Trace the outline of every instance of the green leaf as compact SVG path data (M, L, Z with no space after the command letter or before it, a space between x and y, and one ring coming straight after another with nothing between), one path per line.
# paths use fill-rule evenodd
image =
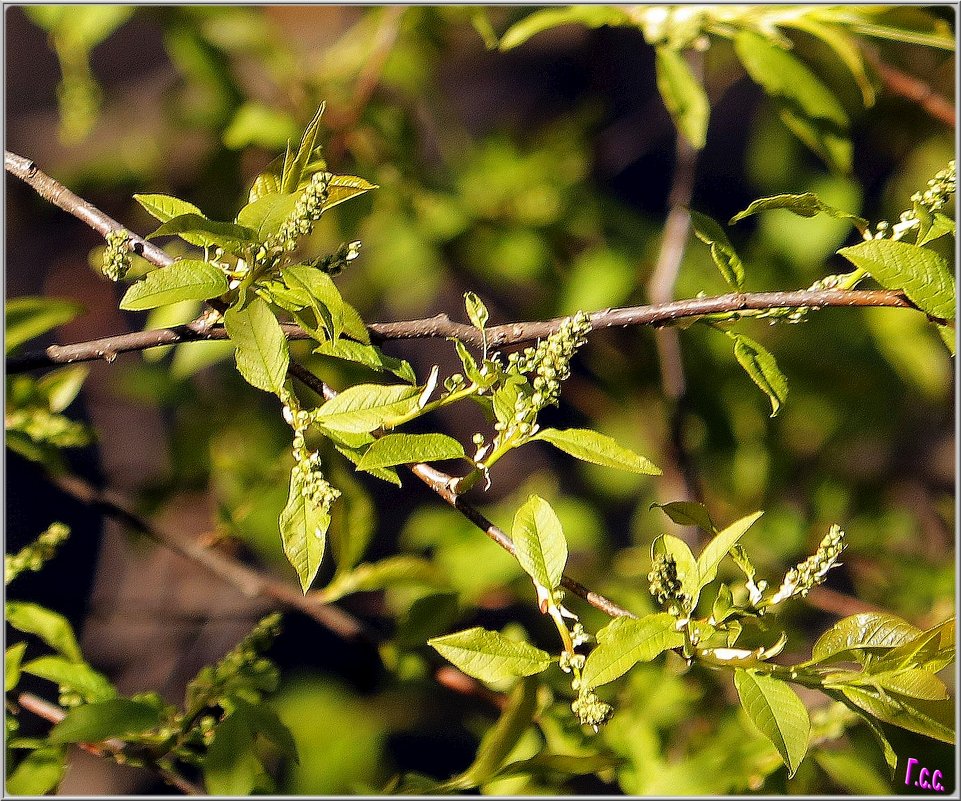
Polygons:
M236 349L235 354L237 368L246 381L256 388L277 394L281 391L289 365L288 345L282 329L267 304L259 298L254 298L244 308L232 307L224 314L224 324L228 334Z
M288 501L280 516L280 529L283 546L287 558L298 574L302 589L305 594L316 575L324 555L326 536L330 523L329 511L321 506L316 506L304 496L302 483L299 479L300 471L293 470L291 474Z
M901 241L876 239L841 249L837 252L858 267L867 271L884 287L894 290L901 290L922 310L933 316L946 320L953 320L955 316L955 286L953 274L947 261L934 251Z
M709 534L715 534L717 529L706 507L702 504L693 502L678 501L661 504L653 502L649 508L660 508L673 522L683 526L695 526Z
M40 796L48 794L58 786L66 770L66 754L63 748L42 747L30 752L6 778L6 792L13 796Z
M63 615L31 602L9 601L6 604L6 622L18 631L35 635L52 648L74 662L83 662L83 657L69 621Z
M696 236L703 242L710 246L712 258L727 283L738 289L743 288L744 280L744 271L743 264L733 247L727 235L718 223L710 217L693 210L689 210L692 226Z
M247 724L242 713L234 712L216 726L203 763L203 773L207 791L212 795L237 796L246 796L251 794L264 770L253 749L254 736Z
M812 753L816 762L838 786L843 788L853 795L888 795L891 791L890 783L880 776L870 764L866 763L860 755L851 751L831 751L820 749Z
M713 581L717 574L717 567L731 549L759 518L764 514L761 510L736 521L717 534L705 547L698 558L697 562L699 578L698 586L699 590Z
M875 89L865 70L864 62L858 42L839 27L820 23L805 15L798 15L794 19L786 20L783 24L803 31L819 39L831 48L852 75L862 95L863 104L867 108L873 106L876 99Z
M75 301L56 298L26 296L8 300L5 305L5 352L7 356L21 345L34 338L56 327L71 321L85 310L83 306Z
M542 672L549 666L551 659L549 654L526 643L513 640L498 632L476 627L466 630L428 640L428 644L466 674L483 681L496 682L510 677L527 676Z
M793 690L784 682L766 675L737 668L734 673L734 681L742 706L755 726L777 749L789 771L790 777L795 774L807 750L810 733L810 721L806 707Z
M699 591L699 574L697 562L689 546L681 539L669 534L657 536L651 545L652 560L660 555L673 557L676 564L677 574L682 586L682 591L689 598L685 608L689 611L693 609L697 602Z
M58 656L42 656L21 666L23 671L56 683L61 687L81 694L86 701L95 702L107 700L117 696L117 691L107 678L84 662L73 662Z
M78 395L89 372L89 367L85 365L73 365L49 372L37 381L36 387L47 400L49 410L54 413L59 413L65 410Z
M653 475L660 475L662 471L646 458L620 445L611 437L589 429L571 429L561 430L549 428L539 431L532 439L549 442L560 450L587 462L640 474Z
M865 688L845 686L840 689L843 695L853 703L879 720L950 744L955 743L954 721L954 704L952 700L942 701L926 700L899 695L893 695Z
M861 613L843 619L821 635L813 647L811 663L833 660L848 656L852 650L865 649L890 649L913 639L922 633L920 629L888 613Z
M297 190L304 173L305 168L313 155L320 126L320 121L325 109L325 103L321 103L317 111L305 130L296 155L289 162L285 159L281 182L281 191L289 193Z
M466 456L463 447L457 440L443 434L389 434L374 441L356 467L361 470L383 467L460 458Z
M771 418L775 417L786 400L788 392L787 380L781 371L773 355L756 341L742 334L727 333L734 341L734 356L752 380L769 398L772 408Z
M337 450L355 465L360 461L370 444L374 441L374 437L368 433L355 433L331 430L326 430L327 435L333 442ZM393 468L373 468L366 472L376 477L402 487L402 482Z
M652 660L665 650L680 647L684 644L684 635L675 629L676 619L668 613L655 613L639 619L623 617L616 618L597 633L598 645L588 656L582 672L582 687L597 687L613 681L623 675L639 662Z
M953 617L948 620L891 649L870 663L870 669L874 672L892 669L921 668L933 672L943 669L954 660L955 648L955 620Z
M402 585L437 586L439 582L438 570L432 563L424 559L408 555L397 555L372 563L361 564L348 572L342 574L322 590L323 599L328 603L352 593L374 591Z
M561 25L572 24L581 24L591 28L606 26L632 25L633 21L626 9L607 5L581 5L562 8L554 8L537 11L529 15L506 31L500 42L500 49L504 51L517 47L538 33Z
M319 319L327 320L327 340L335 340L339 338L344 327L344 302L338 289L330 277L318 269L304 265L296 265L285 268L282 272L284 283L291 289L306 293Z
M955 236L956 228L956 222L942 213L938 212L934 216L930 226L924 233L919 231L919 236L916 244L920 247L947 235Z
M110 738L137 735L160 725L161 709L155 706L122 698L116 698L95 703L82 705L69 710L63 720L51 729L49 736L50 741L57 744L80 742L99 742Z
M777 103L782 120L794 134L835 168L843 172L850 171L851 147L847 137L848 117L837 98L804 63L762 35L742 30L734 38L735 50L746 71Z
M378 347L373 345L367 345L347 339L341 338L334 341L326 341L321 343L314 349L313 353L360 364L378 371L387 371L412 384L416 384L416 376L409 362L386 354Z
M156 230L147 236L147 240L164 236L176 235L188 242L188 236L192 238L202 237L205 244L216 245L229 250L238 244L250 244L258 241L255 232L249 228L232 223L209 220L201 214L187 213L176 216L164 223Z
M27 642L19 642L7 648L5 652L5 668L4 672L5 686L5 692L10 692L15 688L19 681L20 676L22 659L27 646Z
M487 782L497 774L525 731L531 724L537 705L537 690L538 684L536 680L528 678L517 683L509 695L507 703L496 724L486 732L480 743L474 760L459 780L453 781L465 788L478 786Z
M780 194L759 199L751 202L747 208L739 212L730 219L729 224L732 225L748 217L766 210L777 209L783 209L803 217L810 218L821 214L825 214L833 218L850 220L862 234L866 231L868 224L867 220L851 213L840 210L823 202L815 193L808 192L801 194Z
M567 543L558 517L548 502L536 495L531 495L528 500L517 512L514 518L512 530L512 539L516 549L516 556L521 565L537 584L549 590L554 590L559 586L568 555Z
M240 225L252 230L257 240L263 242L278 233L282 225L294 210L299 198L298 193L272 193L258 198L244 206L237 215L236 222Z
M421 389L407 385L384 385L363 384L350 387L321 406L317 418L318 424L330 431L361 433L373 431L382 427L390 427L392 422L416 410Z
M144 279L130 286L119 304L121 309L135 311L149 309L185 300L204 300L220 296L228 291L228 283L225 273L211 264L200 260L180 260L169 266L156 269L147 274Z
M944 683L930 671L916 668L869 673L871 683L885 690L913 698L929 700L948 700L949 697Z
M134 199L150 214L163 224L179 216L192 214L207 219L198 207L191 203L172 196L161 194L134 194ZM191 244L202 247L211 246L215 244L210 238L202 234L181 233L181 238Z
M699 151L705 145L710 110L708 99L704 88L694 74L681 53L673 49L661 46L656 49L656 79L659 92L678 129L689 142Z
M371 183L362 178L346 175L333 175L329 184L327 199L323 206L324 211L371 190L379 188L376 184Z
M561 775L566 776L575 776L595 774L615 769L626 760L615 755L602 753L577 755L542 752L532 757L512 762L501 769L498 773L499 778L524 775L541 776Z
M466 308L468 316L473 326L483 332L489 318L489 314L486 306L480 298L474 293L469 291L464 294Z

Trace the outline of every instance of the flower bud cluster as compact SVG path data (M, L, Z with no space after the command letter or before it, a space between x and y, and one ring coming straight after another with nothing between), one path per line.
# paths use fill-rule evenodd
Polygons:
M582 724L591 726L596 733L600 726L609 720L613 712L612 706L600 700L593 689L585 688L580 691L577 698L571 703L571 708Z
M828 571L839 564L838 560L846 546L844 533L838 525L833 525L829 532L822 540L815 554L788 571L782 584L772 598L769 605L774 605L794 596L805 597L811 589L824 581Z
M131 264L129 245L131 238L127 230L121 228L112 230L106 234L106 245L103 256L103 264L102 271L103 275L112 281L117 282L125 277L130 268Z
M561 382L570 376L570 362L577 350L586 343L586 336L592 328L588 315L582 311L578 311L574 316L565 319L558 331L520 353L513 353L508 356L508 371L533 376L532 384L534 391L529 403L538 410L547 406L558 402Z
M26 546L15 555L5 554L5 585L9 585L16 577L27 570L35 572L39 571L45 562L49 561L55 554L58 548L68 537L71 529L63 523L55 522L48 527L36 540Z
M648 579L650 583L650 592L659 604L676 606L681 609L687 600L687 596L682 592L682 583L678 575L676 560L671 554L659 554L654 558L652 569L648 575Z
M295 464L292 470L294 485L300 487L302 496L315 508L328 510L341 493L328 482L322 473L320 456L317 451L309 451L306 446L305 435L306 430L316 416L308 411L297 409L295 398L286 394L283 414L285 419L294 430L292 446Z
M893 225L886 221L879 221L875 227L875 232L867 231L864 236L865 240L880 239L900 240L910 231L919 226L920 220L917 209L921 208L931 215L941 210L956 192L956 161L950 160L946 168L938 172L933 179L929 180L925 190L912 195L911 200L914 206L901 214L898 222Z
M329 194L329 187L332 176L329 172L319 172L314 174L298 200L294 209L284 222L280 230L268 243L268 248L278 246L287 251L294 250L300 238L311 233L314 225L321 217Z
M354 260L360 255L361 241L354 241L341 245L336 252L318 260L315 264L317 268L331 276L335 276L339 274Z

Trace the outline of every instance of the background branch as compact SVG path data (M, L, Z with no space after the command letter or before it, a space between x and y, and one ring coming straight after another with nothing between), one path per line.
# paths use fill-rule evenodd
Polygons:
M887 90L917 104L932 117L952 127L956 127L956 110L954 105L946 98L935 92L931 86L919 78L908 74L885 62L872 49L866 48L864 52L872 66L877 72Z

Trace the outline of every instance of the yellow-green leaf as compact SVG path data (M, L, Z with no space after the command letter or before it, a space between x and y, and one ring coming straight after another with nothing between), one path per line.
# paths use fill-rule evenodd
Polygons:
M540 431L532 439L542 440L577 458L591 463L645 475L661 475L661 470L644 457L622 446L613 438L589 429L569 429L561 430L549 428Z
M616 618L597 633L598 645L588 656L582 672L582 686L587 687L597 687L611 682L623 675L639 662L651 660L666 650L682 646L684 642L684 635L675 629L676 619L668 613L655 613L639 619L623 617Z
M683 56L679 51L664 46L656 48L656 79L658 90L680 133L698 150L702 149L705 143L710 111L708 99L704 88L695 76Z
M198 260L180 260L171 265L152 270L140 281L130 286L120 303L120 308L127 310L143 310L187 300L204 300L220 296L228 291L228 283L225 273L208 262Z
M742 669L735 669L734 682L743 708L754 725L775 747L780 754L791 776L795 774L807 750L810 733L810 721L806 707L794 691L784 682L766 675Z
M549 590L554 590L559 586L567 560L568 550L559 519L548 502L536 495L531 495L528 500L516 513L512 529L512 539L516 549L516 556L521 565L537 584Z
M265 301L255 298L243 307L232 307L224 314L224 324L228 334L235 347L235 357L238 370L248 383L262 390L278 394L283 386L289 364L288 344L282 329Z
M428 640L428 644L466 674L484 681L495 682L506 678L532 675L543 671L549 666L551 659L549 654L526 643L510 639L498 632L476 627L466 630Z

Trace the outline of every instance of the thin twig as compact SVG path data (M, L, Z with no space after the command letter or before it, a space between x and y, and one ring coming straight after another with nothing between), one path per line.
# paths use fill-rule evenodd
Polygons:
M51 477L52 482L67 494L85 504L98 509L143 534L186 559L206 569L248 597L259 597L273 600L303 613L346 639L373 638L361 622L342 610L311 596L304 596L298 589L259 572L217 551L206 548L194 541L183 539L160 529L134 512L128 501L112 490L100 490L78 476L64 475Z
M862 307L884 307L918 309L898 290L798 290L796 291L745 293L699 298L649 305L607 309L590 314L594 331L639 326L659 327L706 315L791 308ZM7 358L7 372L12 374L58 365L100 360L112 361L119 354L186 342L227 339L227 333L221 325L206 327L195 321L190 324L123 334L67 345L56 345ZM473 326L452 321L445 313L430 318L388 323L371 323L367 327L375 341L441 338L456 338L469 344L481 346L481 336ZM488 346L494 348L517 345L543 338L557 331L566 318L554 318L549 320L511 323L491 327L486 330ZM282 323L282 329L289 340L309 340L310 335L294 323ZM938 323L953 326L955 321L929 318Z
M647 286L650 299L653 303L668 303L673 299L674 289L691 228L690 215L687 209L692 199L698 152L678 130L676 135L675 162L673 181L668 200L669 211L657 260ZM663 390L668 402L669 445L667 451L683 484L683 500L703 502L701 485L692 457L685 445L683 432L688 400L679 333L675 327L662 327L654 331ZM693 529L691 538L698 536Z
M61 722L68 714L62 708L30 693L19 693L17 700L20 707L55 725ZM186 795L197 796L207 795L204 789L186 779L174 771L159 765L147 763L146 767L157 774L166 782ZM122 740L108 739L98 743L77 743L78 747L99 757L108 758L122 755L127 746Z
M879 75L886 89L917 104L932 117L952 127L956 127L956 110L954 105L946 98L935 92L929 84L919 78L908 74L885 62L872 49L865 49L865 55Z

